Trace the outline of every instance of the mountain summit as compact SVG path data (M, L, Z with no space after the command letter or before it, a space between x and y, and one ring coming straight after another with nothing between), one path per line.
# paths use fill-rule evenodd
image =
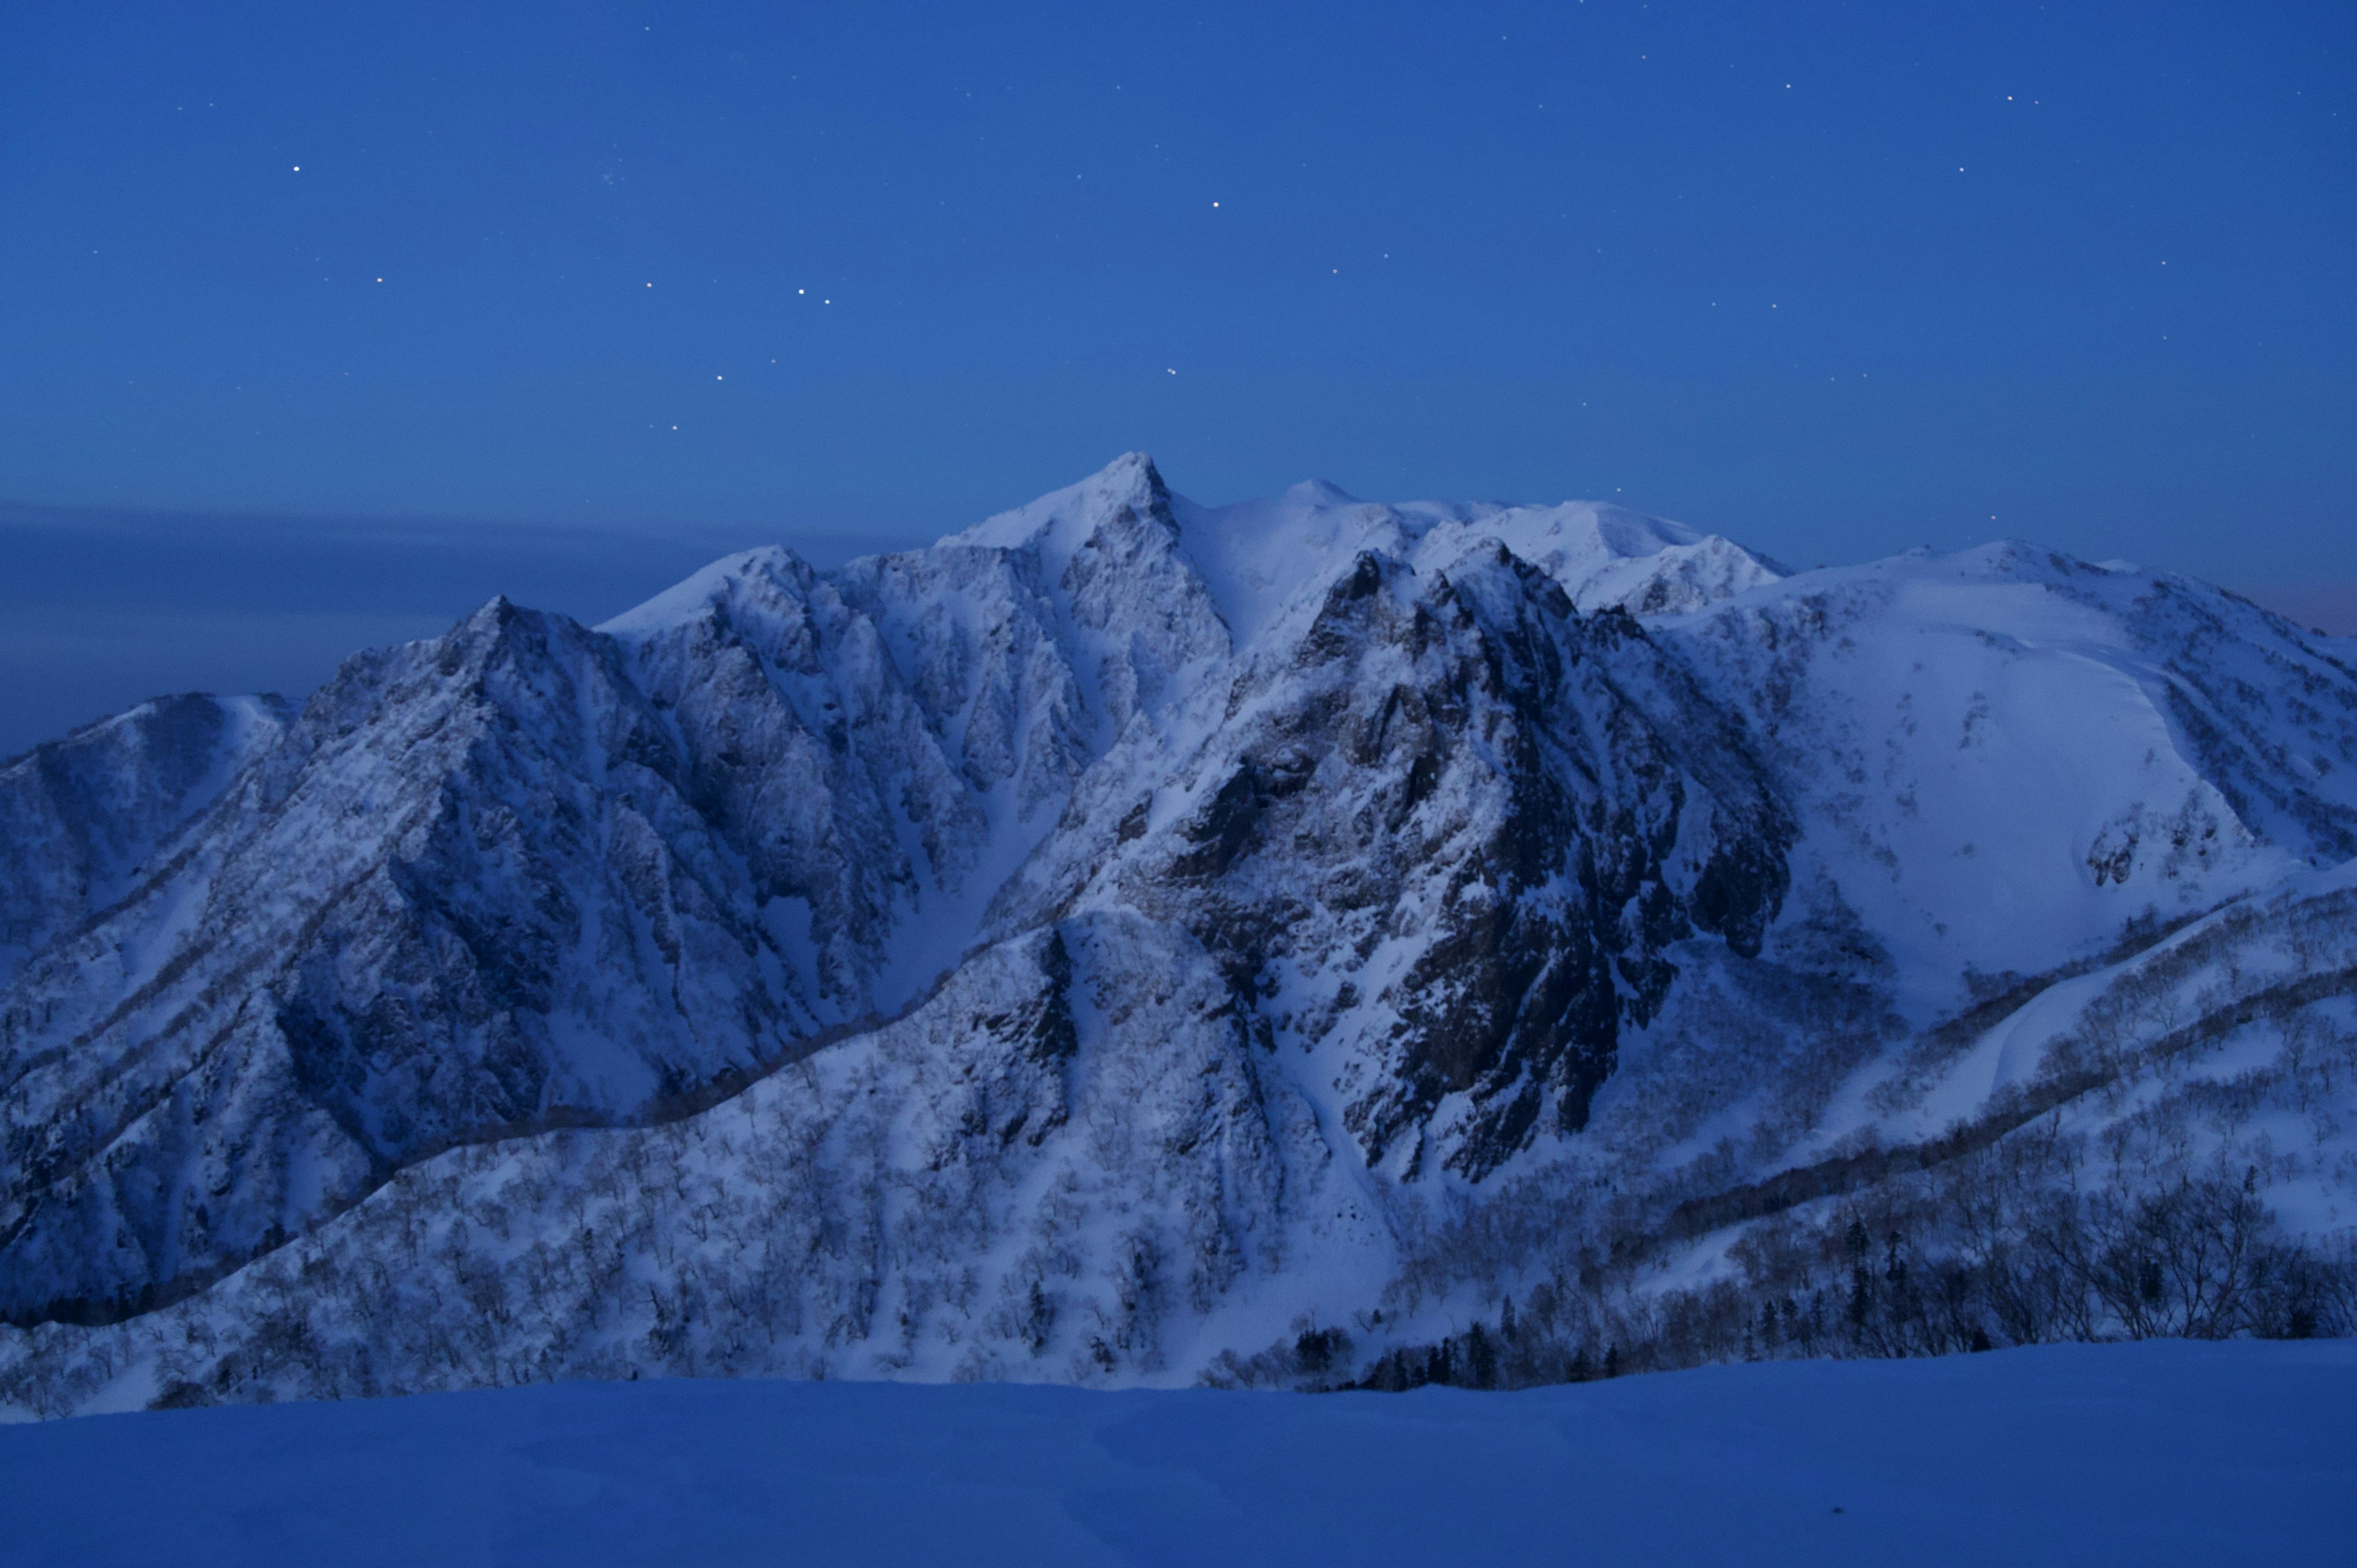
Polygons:
M732 555L596 629L495 599L439 639L357 655L296 711L268 700L165 699L48 745L0 770L0 1396L70 1409L102 1387L350 1391L651 1369L1100 1380L1183 1379L1348 1321L1362 1361L1545 1284L1566 1300L1593 1257L1709 1269L1758 1224L2026 1137L2104 1136L2191 1090L2131 1088L2158 1057L2325 1060L2342 1039L2357 829L2357 675L2350 651L2207 585L2011 544L1798 575L1722 538L1608 505L1369 504L1320 482L1226 508L1188 502L1140 455L920 550L817 570L783 548ZM2320 1235L2352 1199L2341 1143L2266 1166ZM2239 1158L2249 1117L2181 1144L2182 1158Z

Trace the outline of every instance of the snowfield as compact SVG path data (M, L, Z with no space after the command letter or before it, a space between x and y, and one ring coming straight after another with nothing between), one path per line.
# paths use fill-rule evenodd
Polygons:
M14 1568L155 1563L613 1564L1301 1564L1932 1565L2159 1568L2344 1562L2357 1526L2357 1348L2350 1344L2042 1348L1931 1361L1731 1366L1514 1394L1300 1395L680 1380L476 1391L403 1400L132 1414L0 1428L0 1560Z

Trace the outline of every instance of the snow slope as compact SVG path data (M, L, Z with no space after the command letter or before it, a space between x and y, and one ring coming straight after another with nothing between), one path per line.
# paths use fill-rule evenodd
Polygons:
M1254 1395L740 1381L570 1385L351 1403L130 1414L0 1429L0 1560L16 1566L328 1561L343 1563L1275 1563L1958 1564L2255 1564L2340 1560L2357 1523L2357 1353L2347 1345L2169 1345L2018 1350L1943 1361L1729 1367L1514 1394Z
M2146 913L2164 922L2265 885L2294 867L2357 856L2357 716L2347 655L2233 596L2181 579L2097 567L2034 547L2003 542L1941 558L1921 554L1787 579L1665 628L1723 701L1765 737L1786 795L1809 827L1795 875L1832 879L1910 980L1942 982L1967 970L2038 972Z
M0 765L0 983L32 952L47 947L82 921L115 902L159 859L173 833L209 805L243 765L277 740L289 715L276 700L191 694L155 699Z

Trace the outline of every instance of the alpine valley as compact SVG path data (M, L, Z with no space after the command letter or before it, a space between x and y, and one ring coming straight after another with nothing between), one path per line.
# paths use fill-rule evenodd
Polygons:
M923 549L818 571L782 548L733 555L597 628L495 599L437 639L356 655L309 699L164 697L0 765L0 1396L21 1414L663 1374L1302 1386L1524 1383L1748 1356L1925 1353L2049 1339L2357 1332L2357 642L2323 638L2200 582L2012 543L1797 574L1724 539L1605 505L1364 504L1318 483L1229 508L1194 506L1138 456Z

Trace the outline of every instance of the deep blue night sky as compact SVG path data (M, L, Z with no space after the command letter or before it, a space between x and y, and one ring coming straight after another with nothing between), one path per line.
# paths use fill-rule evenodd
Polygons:
M1727 533L1802 565L2010 534L2245 585L2357 583L2357 5L1802 6L1589 0L1541 6L63 6L18 8L0 61L0 752L166 685L303 684L353 642L425 633L497 588L589 617L609 613L722 548L780 538L818 554L931 537L1145 447L1181 491L1220 501L1321 475L1368 497L1613 498Z

